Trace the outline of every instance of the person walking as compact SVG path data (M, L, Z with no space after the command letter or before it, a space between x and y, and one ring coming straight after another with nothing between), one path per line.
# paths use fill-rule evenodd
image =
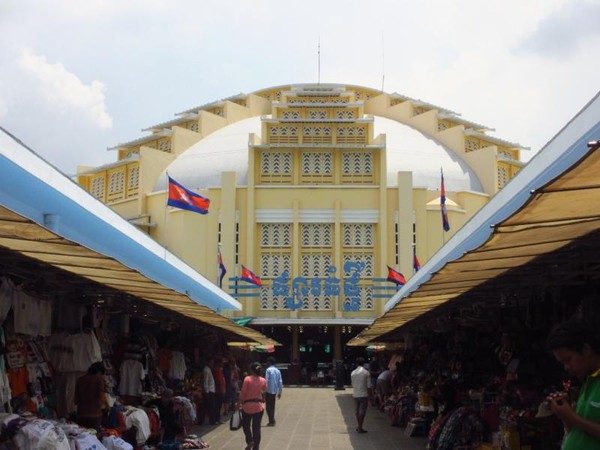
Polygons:
M281 372L275 365L275 360L272 356L267 359L268 368L266 370L267 393L266 391L266 408L268 420L267 426L275 426L276 423L275 418L275 409L276 397L280 400L282 393L283 385Z
M563 422L566 434L562 446L562 450L600 449L600 334L597 330L597 324L591 325L580 319L572 319L555 327L550 333L547 339L547 345L554 355L557 361L562 364L566 372L571 376L576 377L583 381L575 408L571 406L568 392L552 393L546 399L553 413Z
M353 397L355 401L355 412L357 423L356 431L359 433L365 433L368 431L363 428L363 424L368 404L368 381L370 376L369 372L363 367L365 362L364 357L358 357L356 360L357 367L351 374L351 381L353 389Z
M246 445L245 450L259 450L259 446L261 439L261 422L264 411L264 395L267 390L267 381L261 376L262 370L260 363L255 362L250 365L250 375L246 376L244 379L238 402L238 408L242 410L242 425L244 432Z

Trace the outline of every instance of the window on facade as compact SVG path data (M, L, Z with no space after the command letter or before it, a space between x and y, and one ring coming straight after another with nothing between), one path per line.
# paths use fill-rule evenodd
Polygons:
M291 276L292 272L291 247L292 245L292 225L288 223L264 223L259 225L260 261L260 270L261 276L266 285L272 280L286 272ZM268 287L261 290L261 308L275 310L284 308L284 297L273 295L272 289Z
M108 201L113 201L121 199L124 197L125 179L125 169L116 171L109 174L108 194Z
M291 183L292 179L292 153L289 151L263 151L260 155L260 175L261 183L269 182L270 183Z
M274 144L293 144L299 142L298 126L294 125L288 126L273 126L269 127L269 143Z
M327 151L322 152L316 151L306 151L302 153L302 174L301 183L309 183L313 182L324 183L332 183L334 174L333 165L333 151Z
M374 178L373 155L370 151L346 151L342 153L342 180L346 183L374 183Z
M330 223L326 223L312 224L306 223L301 225L301 251L300 272L301 276L312 282L318 283L322 289L322 280L328 275L328 268L333 265L333 234L334 226ZM332 306L332 301L331 296L326 296L322 290L318 294L311 288L303 298L303 309L308 310L329 310Z
M134 196L138 194L139 180L139 166L128 167L127 197Z
M498 167L498 189L502 188L507 184L510 179L509 168L503 165L499 166Z
M102 175L92 178L90 185L90 194L95 197L103 201L105 200L105 178L104 174L100 174Z
M336 138L336 142L341 145L365 145L367 141L367 136L366 127L362 126L339 126L337 129Z
M374 224L343 224L342 229L344 280L357 275L360 276L358 300L359 299L359 310L372 310L374 306L373 300L372 283L375 268L374 247ZM357 300L353 299L345 295L343 300L344 304Z

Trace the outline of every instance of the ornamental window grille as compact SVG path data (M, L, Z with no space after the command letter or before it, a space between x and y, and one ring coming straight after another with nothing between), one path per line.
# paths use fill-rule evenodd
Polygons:
M301 277L314 278L323 277L328 274L328 268L333 265L332 254L314 253L302 253L301 258Z
M302 153L302 175L333 175L333 153L329 151L327 152L319 152L307 151Z
M274 296L272 289L261 289L260 296L260 304L262 310L285 310L285 296Z
M292 225L288 223L271 223L267 224L260 224L260 247L279 248L290 248L292 241Z
M503 158L505 159L512 160L513 158L512 154L508 151L506 150L502 150L497 154Z
M208 112L221 117L224 117L224 108L222 107L213 107L215 108L208 109L207 112Z
M349 252L345 251L343 257L343 267L345 267L346 263L349 262L361 263L364 264L364 268L360 275L361 276L361 280L366 281L374 276L374 257L373 253L361 252ZM344 271L344 278L352 277L352 273Z
M509 172L509 168L505 166L498 166L498 172L497 176L498 180L498 189L502 189L508 182L510 179Z
M120 194L122 194L124 190L124 170L114 172L110 173L109 178L109 196Z
M325 110L310 110L308 113L308 118L311 119L316 120L323 119L327 119L327 111Z
M404 103L405 100L399 99L392 99L390 103L390 106L394 106L399 104Z
M357 116L355 116L355 112L351 110L347 110L343 109L345 110L337 110L336 114L336 118L339 119L353 119Z
M308 294L302 297L303 306L302 307L303 310L316 310L314 311L323 310L332 310L332 301L330 296L319 295L315 295L310 292Z
M314 224L306 223L301 225L301 246L304 248L331 248L333 244L333 224L327 223L322 223Z
M271 152L265 151L261 153L261 175L266 176L283 176L281 175L290 176L292 172L292 152Z
M480 149L480 145L479 140L469 138L465 138L465 151L468 152L475 151Z
M373 291L371 286L360 286L359 293L359 301L358 310L362 311L365 310L373 310L374 306ZM354 303L354 299L349 298L344 296L343 300L344 308Z
M171 140L169 139L163 139L158 142L158 150L160 151L167 152L167 153L171 152Z
M286 110L282 112L282 119L299 119L300 117L300 112L296 110Z
M105 175L95 176L91 181L90 190L90 194L96 198L101 199L99 200L104 200L105 194Z
M199 132L199 125L198 121L195 121L188 124L188 129L195 132Z
M362 176L373 176L373 156L371 152L342 152L342 174L345 176L361 175Z
M289 274L292 272L291 255L290 253L276 253L262 252L260 256L260 270L261 278L265 279L272 279L280 275L285 272Z
M374 224L342 224L343 244L344 248L370 248L374 247Z
M424 113L427 112L427 109L423 107L415 107L417 106L413 107L412 115L413 117Z
M269 132L270 143L278 144L277 143L283 144L288 143L298 143L298 126L271 126Z
M437 131L440 132L445 130L451 127L450 123L446 121L442 120L438 120Z
M139 166L133 166L135 167L130 167L128 171L128 189L130 195L134 195L137 194L137 190L139 186L139 170L140 170ZM135 191L136 192L131 192L131 191Z
M336 132L338 144L366 144L366 128L363 126L341 126L343 127L338 127Z
M305 126L303 130L303 143L308 144L327 144L332 143L332 128L329 126Z

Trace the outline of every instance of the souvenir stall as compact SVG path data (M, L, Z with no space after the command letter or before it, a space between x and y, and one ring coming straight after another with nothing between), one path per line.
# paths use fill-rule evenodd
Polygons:
M429 439L432 450L452 447L515 450L559 449L564 432L562 424L549 410L544 400L549 392L564 392L573 404L577 398L578 380L571 380L544 345L552 326L575 317L597 327L600 322L600 200L597 187L597 174L600 169L600 95L596 97L549 142L523 170L440 249L400 290L386 305L386 313L348 344L361 345L404 341L407 349L404 356L407 381L418 389L421 383L417 370L435 374L433 398L442 412L429 426ZM427 427L414 427L424 434ZM452 413L444 414L447 403Z

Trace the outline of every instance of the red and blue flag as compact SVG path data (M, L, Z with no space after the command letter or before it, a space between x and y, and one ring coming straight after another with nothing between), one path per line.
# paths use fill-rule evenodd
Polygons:
M242 265L241 280L262 287L262 283L259 277L256 275L250 270L249 269Z
M441 194L440 199L440 203L442 218L442 222L444 231L448 232L450 229L450 227L446 205L446 197L444 179L443 171L441 168L441 189L440 187Z
M416 250L414 250L413 255L413 268L414 272L416 272L420 269L421 265L418 259L416 254Z
M223 262L222 256L219 252L219 287L223 288L222 287L223 278L224 278L227 272L227 271Z
M407 281L403 274L401 272L397 271L389 266L387 266L388 268L388 272L387 281L389 281L401 286L405 285Z
M168 200L167 205L202 214L207 214L209 209L210 201L209 199L191 191L175 181L170 177L168 177Z

